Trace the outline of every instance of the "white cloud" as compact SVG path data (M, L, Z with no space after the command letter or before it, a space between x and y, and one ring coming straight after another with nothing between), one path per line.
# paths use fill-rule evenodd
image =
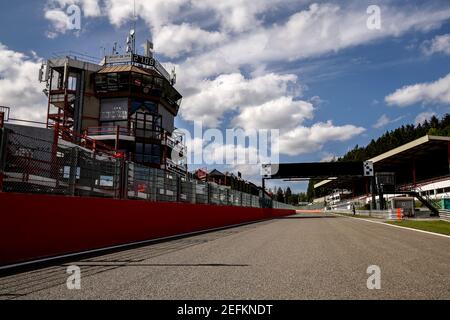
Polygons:
M422 45L422 49L423 53L427 55L431 55L437 53L443 53L449 55L450 55L450 34L447 34L443 35L437 36L430 41L425 41Z
M0 43L0 105L6 106L11 108L11 117L14 118L39 121L44 121L46 114L46 103L47 99L42 91L46 86L38 82L38 73L42 62L32 53L31 57L19 52L14 51L9 49L4 45Z
M421 83L402 87L386 97L385 100L389 105L395 105L401 107L405 107L413 104L420 103L450 104L450 73L448 75L436 81L428 83Z
M377 129L378 129L383 127L389 124L397 122L405 118L405 116L400 116L396 118L392 119L390 118L385 114L383 114L383 115L379 117L375 124L372 126Z
M294 1L280 0L229 0L225 1L209 0L192 0L192 6L199 10L209 10L216 14L222 29L230 32L241 33L255 28L261 25L261 19L257 16L269 10L276 10L278 6L287 5ZM310 2L296 0L297 4L301 2Z
M293 129L304 122L304 120L313 118L314 107L311 103L303 101L296 101L291 97L284 96L267 102L260 105L250 107L243 109L239 115L232 121L234 125L247 129L278 129L283 132Z
M391 5L391 1L386 1L382 8L382 30L369 30L366 26L366 4L359 2L315 3L292 14L289 10L282 13L290 15L282 21L270 22L265 19L272 16L277 8L295 3L295 8L310 1L231 0L227 1L199 0L136 0L137 15L151 28L154 39L156 52L162 54L171 59L184 57L177 62L178 86L184 97L180 113L185 120L202 120L206 126L217 127L230 115L233 119L232 123L245 127L269 126L282 127L281 152L288 154L299 154L320 150L327 141L345 141L364 131L364 128L351 125L336 126L329 122L320 122L308 127L303 124L304 120L313 118L314 108L311 103L320 105L320 100L312 99L308 102L298 100L300 93L296 75L268 73L268 64L290 62L335 53L348 48L367 44L389 37L397 37L412 31L425 32L438 27L450 17L450 7L434 7L426 4L398 6ZM132 0L105 0L101 2L91 0L99 5L101 13L107 16L112 24L120 26L132 19L133 11ZM241 74L246 70L251 76L247 78ZM266 115L271 109L281 111Z
M294 89L297 78L295 75L281 75L272 73L259 77L251 79L247 79L239 73L221 75L212 80L204 80L195 83L197 91L184 100L180 112L184 119L194 121L194 120L203 121L204 125L210 127L217 127L221 122L225 114L233 111L244 110L245 107L258 106L278 98L288 95L295 96L298 92Z
M56 38L60 34L65 34L69 29L70 24L71 20L70 16L74 13L66 11L70 5L76 5L80 7L82 17L97 17L101 15L101 9L98 0L48 0L44 9L44 17L49 20L52 26L52 30L46 32L47 37L52 39Z
M346 141L360 134L366 130L363 128L352 125L336 126L330 121L326 122L319 122L310 127L301 126L280 136L280 143L279 147L281 153L293 156L317 151L321 149L327 141Z
M336 161L337 157L338 158L335 154L327 152L324 152L324 153L320 161L321 162L329 162Z
M224 1L208 0L136 0L136 14L152 28L152 33L157 37L164 27L171 27L165 33L185 24L190 25L192 29L214 34L219 31L221 38L227 36L228 41L223 41L216 49L198 56L196 60L226 59L226 63L239 66L247 64L254 65L271 61L289 61L331 53L347 48L372 42L386 37L399 36L409 31L427 31L438 27L450 17L450 8L425 5L396 7L387 2L382 8L382 30L369 30L366 26L367 17L365 3L315 3L306 8L300 10L288 17L285 23L265 24L266 16L281 8L290 9L294 3L296 7L312 2L308 0L303 1L235 0ZM88 16L97 16L102 13L108 16L111 23L117 26L123 25L133 17L133 2L128 0L48 0L54 7L56 2L61 7L69 3L76 3L81 5L84 13ZM214 26L214 21L219 25L217 30L203 30L199 25L203 21L196 19L199 15L207 15L210 20L208 24ZM207 77L221 72L211 70L200 75ZM175 56L173 50L168 50L169 57Z
M425 121L430 119L434 116L436 116L436 113L429 111L427 112L423 112L417 115L415 119L415 125L423 124Z
M51 22L53 26L54 30L55 31L48 32L48 34L47 34L49 38L55 38L58 33L64 34L67 30L68 28L69 18L66 13L61 10L53 9L54 10L49 10L45 12L45 18Z
M203 30L198 27L185 23L178 25L171 25L163 26L156 35L154 39L155 46L158 48L158 52L161 53L170 58L175 58L187 53L189 53L193 51L202 50L211 46L212 45L220 43L226 39L226 35L219 32L210 32Z
M388 124L389 124L391 120L389 118L387 115L383 114L376 122L373 126L375 128L379 128L383 127Z
M193 71L191 58L181 64L182 70L186 72L188 77L194 75L200 78L212 76L224 72L222 67L228 65L240 67L245 65L256 66L266 63L280 61L293 61L337 52L344 49L373 42L388 37L396 37L410 31L427 31L438 26L450 18L450 8L443 8L439 10L435 8L421 7L422 8L405 7L400 10L393 7L383 7L383 25L381 30L369 30L366 26L367 15L363 6L344 7L334 4L312 4L309 8L300 11L290 16L285 23L266 26L260 26L231 38L229 41L218 47L195 57L196 67ZM204 61L209 61L208 67L215 63L217 68L202 68Z
M69 6L73 4L80 6L82 10L83 16L88 17L96 17L101 15L101 11L100 4L98 0L47 0L47 8L57 8L61 10L65 10Z

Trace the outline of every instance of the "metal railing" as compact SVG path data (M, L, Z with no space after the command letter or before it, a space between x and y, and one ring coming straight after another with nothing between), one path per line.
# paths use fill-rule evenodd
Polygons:
M105 197L109 198L172 202L249 207L259 208L268 207L287 209L293 209L294 207L252 194L247 193L211 182L203 182L182 174L173 173L159 169L148 167L125 160L121 157L117 157L114 153L100 152L95 149L89 149L66 141L57 136L56 140L28 136L9 130L1 129L0 139L4 145L3 152L0 152L0 191L7 192L54 194L76 196Z
M441 220L445 220L450 222L450 210L441 209L440 211L439 209L439 216Z
M88 127L85 133L89 136L101 136L108 135L121 136L119 135L126 136L133 136L135 135L134 131L126 127L118 126L105 126L101 127Z

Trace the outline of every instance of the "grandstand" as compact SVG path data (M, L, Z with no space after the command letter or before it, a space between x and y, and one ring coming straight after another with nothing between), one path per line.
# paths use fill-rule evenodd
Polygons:
M378 186L383 184L383 179L389 177L392 188L379 195L374 194L371 190L377 190L368 177L353 177L345 179L329 179L318 182L314 186L316 203L324 202L329 209L349 209L353 206L378 209L386 203L385 207L389 207L389 201L392 197L406 195L413 195L426 201L438 209L450 209L450 137L426 135L422 137L378 155L368 160L373 163L377 175L375 180Z

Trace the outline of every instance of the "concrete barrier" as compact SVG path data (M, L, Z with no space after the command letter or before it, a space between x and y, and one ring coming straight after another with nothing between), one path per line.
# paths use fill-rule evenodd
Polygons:
M179 203L141 201L137 200L118 200L110 199L29 194L0 193L0 265L4 265L79 252L188 233L295 214L294 210L251 208L222 206L198 205Z

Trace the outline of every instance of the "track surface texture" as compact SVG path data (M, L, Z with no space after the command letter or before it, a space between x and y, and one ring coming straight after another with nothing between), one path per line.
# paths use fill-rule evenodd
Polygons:
M87 258L75 258L71 261L7 275L0 278L0 299L450 299L450 239L409 230L401 229L351 218L328 215L300 214L293 216L132 248ZM81 268L81 290L68 290L66 282L69 275L65 272L70 264ZM367 285L367 268L371 265L378 265L381 271L381 290L368 290Z

